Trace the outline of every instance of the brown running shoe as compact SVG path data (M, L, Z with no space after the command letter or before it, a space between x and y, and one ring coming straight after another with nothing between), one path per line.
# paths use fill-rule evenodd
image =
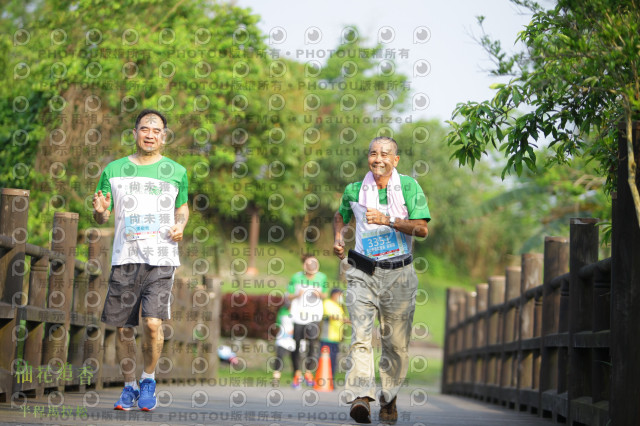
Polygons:
M397 396L395 397L388 403L385 402L384 396L381 396L380 401L381 407L379 417L380 422L386 424L395 424L397 421L398 415L396 406L396 402Z
M357 398L351 403L350 416L358 423L371 423L370 411L370 407L369 403L368 398Z

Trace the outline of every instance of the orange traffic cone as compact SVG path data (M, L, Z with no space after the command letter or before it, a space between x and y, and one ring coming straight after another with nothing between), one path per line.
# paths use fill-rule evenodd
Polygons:
M316 372L314 390L324 392L330 392L334 390L330 354L330 350L328 346L323 346L321 350L321 354L319 361L318 368Z

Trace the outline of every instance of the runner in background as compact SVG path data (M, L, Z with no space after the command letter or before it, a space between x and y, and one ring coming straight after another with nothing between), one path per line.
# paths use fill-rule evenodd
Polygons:
M305 254L302 258L303 264L303 270L293 275L288 286L288 297L291 302L290 311L294 325L294 338L296 345L293 356L293 360L295 372L292 387L299 388L303 377L301 367L300 354L308 343L308 352L304 360L304 380L307 386L314 387L314 372L317 368L320 348L319 349L320 332L323 313L323 299L327 297L328 284L326 275L319 271L319 263L316 257Z
M285 303L279 308L276 319L276 324L278 327L275 344L276 348L276 356L273 361L273 372L272 385L277 388L280 384L281 375L284 365L284 360L287 354L291 357L292 363L293 373L295 373L295 369L293 365L294 353L296 347L296 343L294 339L294 326L289 308L290 304L289 298L285 298Z
M331 368L334 375L337 370L337 357L340 350L340 343L343 339L343 324L349 323L342 306L342 299L343 291L338 288L333 288L330 293L330 297L326 298L323 304L324 312L322 332L321 342L321 346L328 346L330 350Z

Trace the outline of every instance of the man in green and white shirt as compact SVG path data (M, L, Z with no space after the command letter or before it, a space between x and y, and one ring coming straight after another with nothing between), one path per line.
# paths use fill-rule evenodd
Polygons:
M157 404L155 393L155 368L163 346L162 321L170 318L170 298L175 269L180 265L178 249L189 215L187 202L188 184L186 168L161 155L166 135L166 119L159 111L144 110L138 115L133 132L136 142L136 153L112 162L104 168L93 198L94 217L98 224L105 224L113 213L115 217L115 226L111 273L101 321L117 327L116 354L125 379L125 385L120 398L114 405L114 409L129 410L137 404L144 411L153 410ZM138 326L140 310L143 318L143 351L144 367L139 387L135 375L136 345L132 327Z
M408 370L408 346L410 340L418 281L412 262L413 236L426 237L428 233L427 223L430 217L425 195L416 181L410 177L401 175L395 170L399 160L397 141L381 136L370 143L368 154L369 171L362 181L348 185L343 194L341 204L334 217L334 253L341 259L345 258L343 231L352 218L356 221L355 249L348 253L350 268L346 271L347 289L346 302L352 324L352 336L349 357L352 366L345 376L345 389L351 404L350 415L357 423L371 423L370 402L376 399L376 386L372 337L375 320L379 319L382 349L379 365L379 373L382 390L380 400L381 408L379 418L382 423L393 424L397 421L396 397Z

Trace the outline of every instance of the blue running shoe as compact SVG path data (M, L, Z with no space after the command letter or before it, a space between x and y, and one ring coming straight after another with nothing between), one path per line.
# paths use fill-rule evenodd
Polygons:
M303 377L299 374L295 374L291 384L294 389L300 389L302 378Z
M156 381L148 378L141 381L139 385L140 387L140 396L138 400L138 404L139 408L143 411L150 411L156 408L157 404L157 400L155 392L156 386Z
M114 405L114 409L127 411L136 406L140 394L139 390L135 390L130 386L125 386L121 394L120 398Z
M309 371L306 371L304 375L304 379L307 386L312 387L315 385L315 382L313 374Z

